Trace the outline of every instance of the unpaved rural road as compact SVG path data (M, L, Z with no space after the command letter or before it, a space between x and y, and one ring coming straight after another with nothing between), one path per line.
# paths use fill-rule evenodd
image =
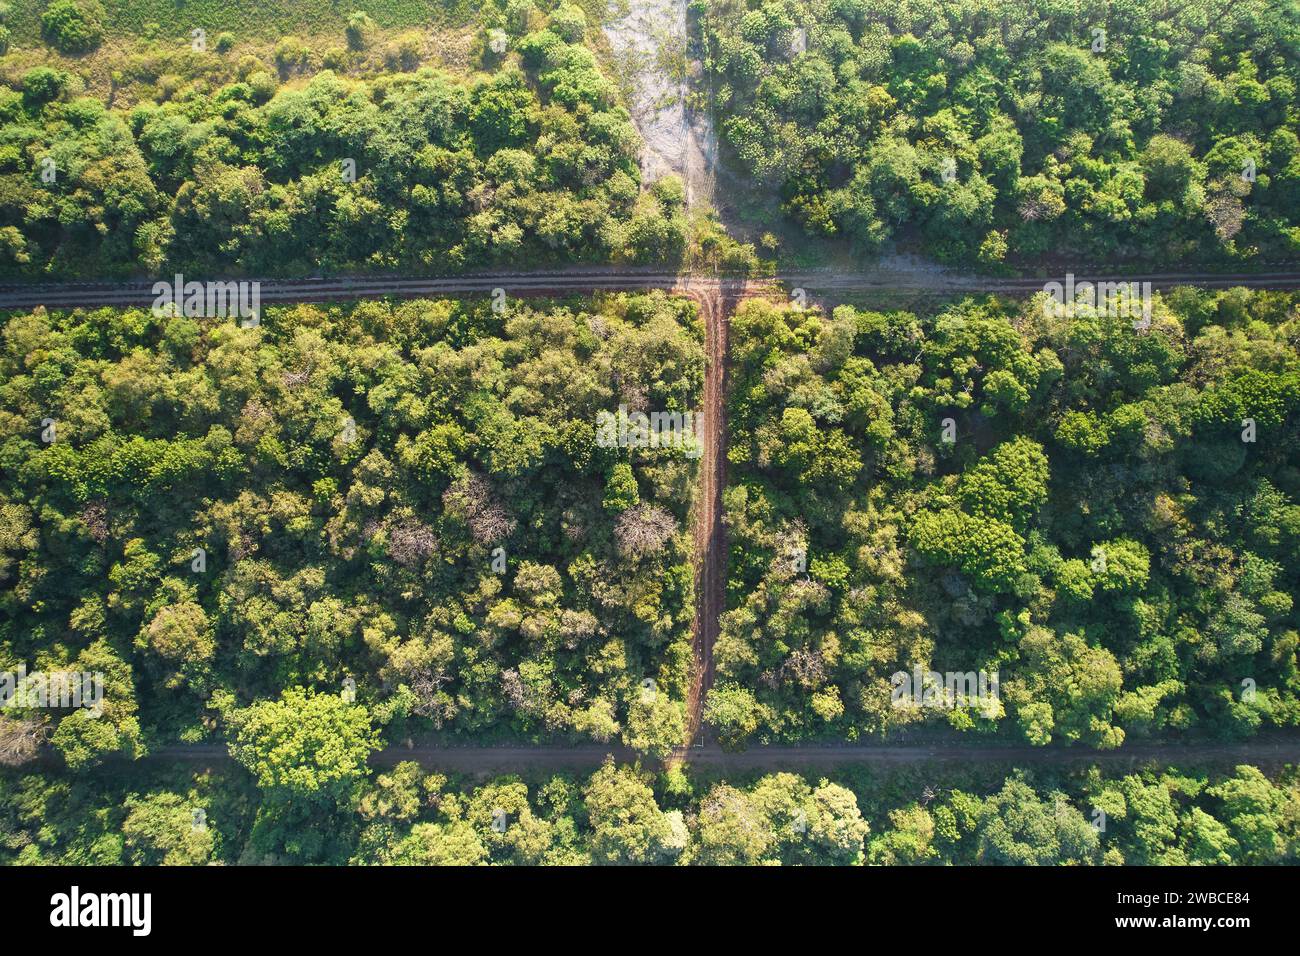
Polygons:
M726 556L725 531L722 520L722 497L726 476L726 397L728 362L727 335L730 315L737 300L751 293L746 283L738 282L691 292L699 307L705 326L707 359L703 397L704 447L701 458L697 499L694 508L695 597L696 611L693 629L693 673L687 700L687 745L700 740L703 729L703 706L714 676L713 653L725 600L724 591Z
M720 293L736 281L707 275L689 275L653 270L591 268L575 270L481 273L442 278L356 277L288 280L256 279L262 303L277 304L387 297L429 297L489 294L499 287L509 296L581 295L601 291L643 291L653 289ZM1046 281L1064 281L1064 276L1005 278L948 273L911 277L880 273L826 272L788 272L769 280L749 280L750 294L802 287L811 294L840 297L886 293L951 296L970 294L1029 295L1042 290ZM54 308L147 307L155 301L152 281L111 283L75 283L51 285L0 284L0 309ZM1130 281L1150 282L1155 290L1188 285L1207 288L1300 289L1300 270L1251 274L1090 272L1080 267L1075 274L1095 283ZM210 279L203 276L186 276L186 281Z
M1300 763L1300 735L1284 739L1271 739L1232 744L1127 744L1115 751L1097 751L1081 748L945 744L931 745L902 745L895 744L755 746L737 753L728 753L711 743L674 756L696 766L734 771L786 769L800 767L828 769L854 765L896 766L943 762L1024 765L1059 765L1076 763L1135 764L1157 761L1164 765L1215 765ZM371 755L371 765L384 767L411 760L427 769L474 773L528 769L555 770L599 767L609 757L620 763L658 763L625 748L598 746L414 746L390 746ZM231 760L224 744L160 746L143 760L180 761L216 766Z

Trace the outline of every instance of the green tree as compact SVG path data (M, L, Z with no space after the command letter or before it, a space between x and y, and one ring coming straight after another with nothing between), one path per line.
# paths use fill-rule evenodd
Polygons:
M617 768L610 760L591 777L584 794L584 801L593 832L590 841L592 859L599 863L612 864L642 864L662 861L672 837L672 827L667 817L657 804L646 775L632 768Z
M1041 798L1023 778L1018 776L1007 780L1000 791L985 801L978 830L978 856L980 861L1000 865L1053 865L1065 863L1083 864L1096 862L1099 855L1099 835L1082 814L1063 794L1053 792Z
M204 865L212 861L215 850L214 828L207 826L205 816L201 827L196 825L196 810L204 809L188 804L178 793L160 792L139 797L132 795L126 802L128 813L122 824L122 832L129 859L133 864L155 866Z
M613 467L606 482L603 504L606 510L616 513L624 511L638 504L640 499L638 485L630 463L618 462Z
M103 24L104 12L98 0L53 0L41 16L42 34L49 43L61 52L71 54L87 53L99 46L104 34Z
M749 738L758 730L761 724L761 707L751 690L734 683L725 683L710 688L705 704L704 719L716 731L723 746L728 749L741 749Z
M253 774L260 788L288 798L317 799L342 802L367 773L365 763L368 753L379 746L378 733L371 728L370 716L363 706L346 702L341 696L311 692L299 687L289 687L275 700L262 701L232 715L237 733L231 744L231 755Z

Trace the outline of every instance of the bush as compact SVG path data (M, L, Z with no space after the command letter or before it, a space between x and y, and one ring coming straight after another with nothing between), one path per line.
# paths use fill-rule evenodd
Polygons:
M355 11L350 16L345 31L348 47L353 50L362 50L369 44L369 39L375 28L375 22L363 11Z
M71 54L88 53L98 47L103 37L103 24L104 10L97 0L54 0L42 16L42 35L49 44L61 52Z
M38 67L24 74L22 81L24 99L28 104L37 105L52 101L58 98L66 88L69 80L68 74L45 67Z
M532 0L508 0L505 13L507 30L512 36L520 37L528 33L532 28L532 21L537 12Z
M309 64L311 51L309 46L297 36L286 36L279 41L275 48L275 62L282 75L286 77L292 72L304 70Z
M578 43L582 41L586 28L586 17L583 11L578 7L568 3L563 3L550 16L548 25L551 30L568 43Z

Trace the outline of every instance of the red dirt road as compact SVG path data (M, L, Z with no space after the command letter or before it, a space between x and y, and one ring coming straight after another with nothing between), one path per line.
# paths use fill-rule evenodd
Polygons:
M692 744L701 734L704 699L713 680L712 653L723 608L723 577L725 566L725 543L721 517L722 490L725 486L725 410L727 321L719 295L698 292L692 296L698 304L705 327L707 361L703 397L703 452L700 463L698 494L693 508L696 606L693 633L694 664L691 684L687 700L688 707L686 745Z
M688 279L679 290L697 302L705 328L707 362L703 398L704 447L700 462L699 489L693 512L694 532L696 610L693 631L694 662L692 680L687 699L688 711L686 746L704 743L703 707L714 678L713 649L719 632L720 616L725 608L726 536L722 518L722 495L726 482L726 398L728 379L728 329L730 316L740 300L769 291L767 286L751 285L739 280L715 282L702 289L694 288Z

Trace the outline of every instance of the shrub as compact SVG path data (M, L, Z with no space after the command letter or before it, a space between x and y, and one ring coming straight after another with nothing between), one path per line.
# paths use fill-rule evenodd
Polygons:
M69 80L68 74L45 67L38 67L27 72L22 79L22 83L24 99L28 104L37 105L52 101L58 98L66 88Z
M53 0L42 16L42 35L49 44L61 52L71 54L88 53L98 47L103 37L103 24L104 10L97 0Z
M585 33L587 23L585 13L578 7L568 3L563 3L551 14L548 25L551 31L555 33L567 42L572 43L581 42Z
M362 50L369 44L369 39L375 28L375 22L363 11L355 11L350 16L345 31L348 47L353 50Z

